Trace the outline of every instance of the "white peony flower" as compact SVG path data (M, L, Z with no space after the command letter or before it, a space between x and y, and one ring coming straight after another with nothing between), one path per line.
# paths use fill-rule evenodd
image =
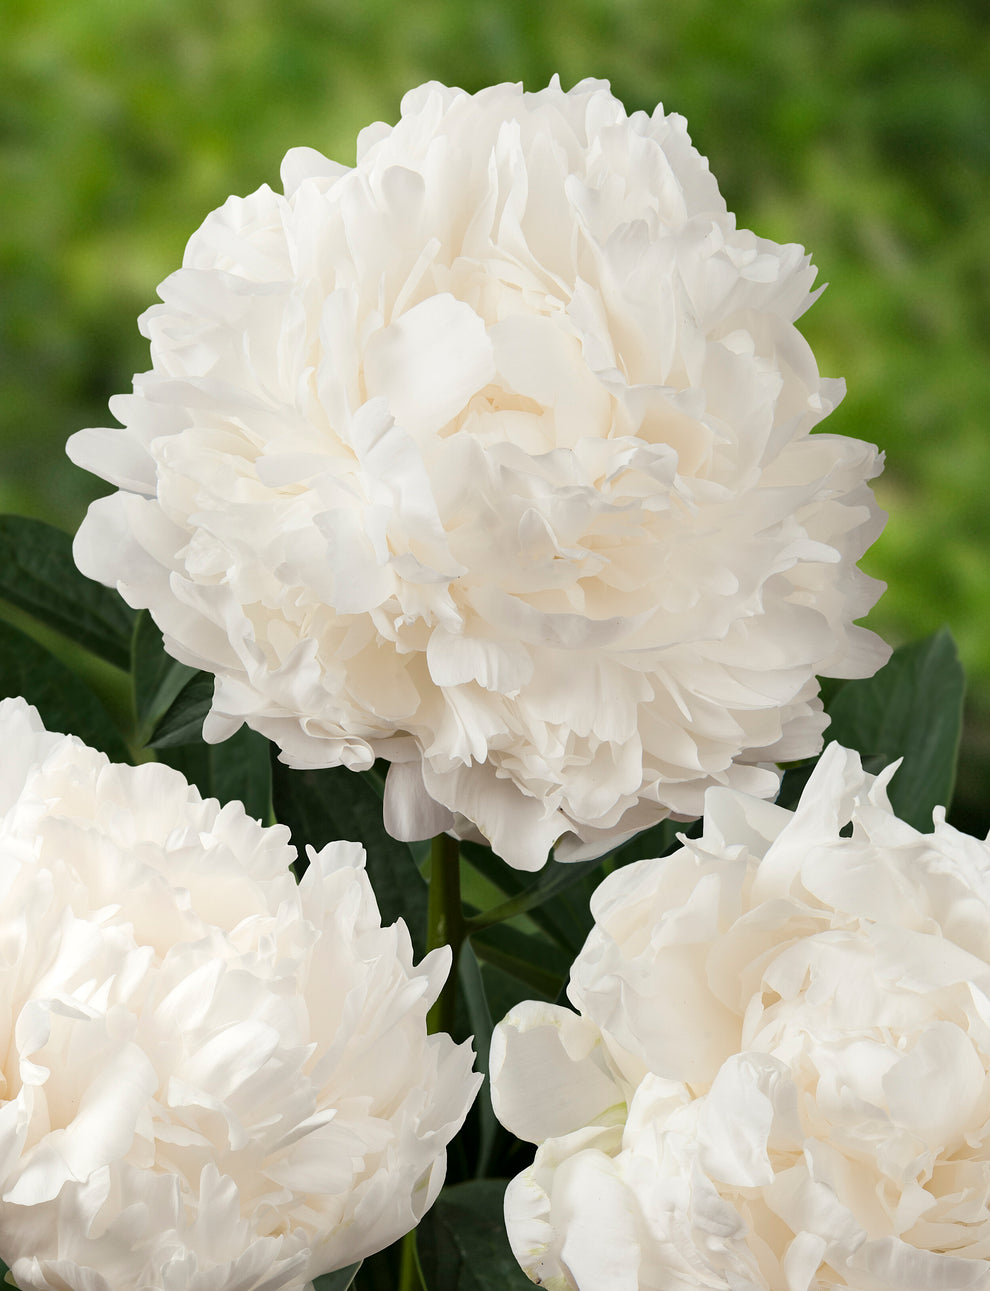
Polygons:
M513 1251L531 1279L554 1291L826 1291L987 1291L990 1275L990 845L958 833L937 813L933 834L923 835L893 816L883 789L894 767L875 779L861 771L858 756L832 744L793 813L731 790L709 790L704 835L662 860L645 860L606 877L592 900L596 924L572 971L568 995L580 1013L541 1003L523 1003L499 1025L492 1046L493 1099L498 1116L516 1135L540 1145L533 1165L510 1184L504 1205Z
M707 787L720 784L771 797L779 782L771 763L817 753L824 724L815 677L872 675L888 651L871 633L853 626L881 590L854 565L883 525L867 483L881 468L873 445L811 431L842 396L842 382L824 381L794 322L811 302L815 271L802 251L738 229L679 115L626 113L602 81L584 81L565 94L556 80L538 94L501 84L473 96L433 83L407 94L397 126L373 125L361 133L353 170L299 147L283 161L284 197L265 187L210 214L142 322L154 366L110 406L126 428L81 431L70 440L70 457L121 490L93 504L74 545L79 568L150 610L174 656L217 675L206 739L220 741L246 722L278 744L291 767L367 766L389 759L385 823L397 838L478 832L514 867L537 869L557 839L560 860L595 855L666 816L697 817Z
M417 1224L442 1187L446 1145L461 1124L478 1087L469 1045L426 1034L425 1015L450 969L449 948L434 951L416 968L403 923L383 929L358 844L333 842L316 855L298 887L287 867L296 856L284 827L263 828L238 805L205 800L176 772L162 765L118 766L74 738L49 733L24 700L5 700L0 706L0 997L5 1034L0 1075L0 1252L23 1291L278 1291L300 1291L311 1278L382 1248Z

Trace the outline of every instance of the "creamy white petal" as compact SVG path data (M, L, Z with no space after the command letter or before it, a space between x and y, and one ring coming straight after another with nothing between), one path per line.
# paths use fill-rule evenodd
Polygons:
M416 965L405 925L383 928L359 843L333 842L314 854L300 884L288 868L297 857L285 826L263 827L238 804L203 800L179 773L164 765L116 766L75 738L49 733L23 699L0 702L1 1005L7 1024L0 1074L0 1250L23 1288L172 1291L303 1291L308 1280L386 1247L418 1222L443 1185L446 1150L480 1086L470 1045L426 1032L426 1016L452 967L449 947L437 948Z
M609 1070L597 1029L576 1016L572 1011L558 1006L527 1002L518 1006L496 1027L493 1034L490 1059L493 1106L500 1121L517 1137L534 1142L563 1135L588 1124L599 1123L624 1102L624 1094ZM547 1102L539 1102L540 1091L546 1091Z
M206 738L225 739L244 722L276 742L290 767L419 762L436 810L390 792L390 819L403 838L442 827L483 837L514 867L538 869L556 842L560 860L597 855L666 817L695 818L712 786L771 799L780 781L773 764L818 752L824 727L817 676L869 676L889 653L872 633L855 625L882 589L855 566L884 523L868 486L883 464L874 446L817 430L842 395L842 382L824 379L794 322L813 300L815 271L800 246L778 245L738 228L678 115L626 113L604 81L584 80L565 93L556 78L536 93L505 83L472 95L431 82L404 96L399 122L362 130L353 169L308 148L291 148L282 165L283 194L264 187L209 214L141 322L153 363L111 407L124 428L80 430L69 443L72 458L122 491L93 505L75 540L79 567L150 611L173 655L218 677Z
M822 758L793 812L722 787L708 790L704 832L663 859L640 861L609 874L591 899L595 925L572 968L568 994L579 1013L532 1002L519 1005L497 1028L492 1054L493 1107L507 1125L539 1146L533 1166L510 1184L505 1203L510 1242L523 1269L562 1291L608 1291L637 1255L631 1286L659 1291L731 1288L735 1291L892 1291L983 1288L990 1282L990 907L990 842L960 836L937 812L933 833L921 834L893 815L885 790L894 766L875 778L864 773L858 755L833 744ZM587 1093L601 1079L614 1082L617 1103L603 1111ZM596 1208L608 1219L595 1229Z
M365 381L369 397L384 396L395 421L414 434L432 433L442 429L495 374L491 343L486 333L484 320L467 304L441 292L417 304L370 339L364 354Z

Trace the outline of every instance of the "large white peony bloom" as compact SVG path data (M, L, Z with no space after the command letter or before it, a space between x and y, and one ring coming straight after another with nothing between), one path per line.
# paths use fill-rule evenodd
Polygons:
M244 721L276 742L289 766L367 768L377 756L390 760L385 823L398 838L478 831L515 867L538 869L556 839L561 860L596 854L667 815L698 816L706 787L722 784L771 797L779 780L770 763L817 753L824 724L815 676L869 676L887 657L881 642L854 624L880 592L854 565L883 526L867 482L881 467L873 445L811 431L842 395L842 382L824 381L794 321L810 303L814 270L798 245L781 246L738 229L680 116L626 114L604 82L586 80L565 94L556 81L537 94L503 84L474 95L429 83L404 97L399 124L363 130L353 170L300 147L283 162L284 197L265 187L210 214L142 322L154 366L110 406L126 428L82 431L69 441L71 458L121 489L93 505L74 546L80 568L151 611L175 657L217 674L206 739L222 740Z
M383 927L358 844L332 843L316 856L298 887L287 867L295 855L284 827L263 828L238 805L205 800L176 772L162 765L119 766L74 738L48 733L24 700L0 703L0 997L4 1034L0 1067L0 1252L23 1291L300 1291L312 1277L384 1247L416 1224L442 1187L446 1145L460 1125L479 1085L468 1046L426 1034L425 1015L450 969L449 949L436 950L415 968L405 926Z
M863 774L857 756L833 744L826 752L794 813L730 790L709 790L704 835L663 860L645 860L608 876L592 899L596 925L573 968L568 994L581 1015L556 1006L525 1002L499 1025L492 1048L493 1095L497 1114L518 1136L540 1145L533 1165L510 1184L504 1208L513 1251L530 1277L552 1291L826 1291L986 1291L990 1278L990 845L954 831L938 814L933 834L922 835L892 815L880 778Z

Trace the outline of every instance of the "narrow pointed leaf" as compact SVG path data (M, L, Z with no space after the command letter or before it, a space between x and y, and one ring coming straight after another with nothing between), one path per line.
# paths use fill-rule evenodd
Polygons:
M496 967L523 982L547 1000L554 1000L568 974L571 958L543 936L525 933L511 926L501 924L488 927L472 935L470 943L479 959Z
M479 913L476 926L481 926L490 920L497 922L525 913L564 948L574 953L583 944L589 925L583 917L588 897L604 873L601 860L567 863L550 860L533 880L509 868L487 848L466 844L463 849L468 862L507 895L503 906Z
M190 743L202 739L202 726L211 706L214 689L214 678L206 672L194 672L182 687L177 696L157 723L148 742L151 747L159 749Z
M197 670L180 663L165 652L161 632L145 609L137 617L132 641L131 668L133 679L135 710L142 739L147 742L155 728L164 717L183 689L197 674Z
M565 863L550 859L537 874L534 880L528 873L515 870L508 866L488 848L478 844L464 843L461 850L469 863L510 897L525 901L527 910L534 908L575 884L601 864L601 860Z
M459 985L467 1013L476 1055L474 1067L484 1074L484 1082L472 1111L478 1118L478 1147L474 1164L476 1177L482 1177L488 1172L498 1127L491 1103L489 1072L489 1056L493 1024L479 962L469 942L461 948L458 965Z
M79 572L73 560L71 536L45 522L22 516L0 515L0 597L114 665L126 670L129 666L134 613L116 592L89 579Z

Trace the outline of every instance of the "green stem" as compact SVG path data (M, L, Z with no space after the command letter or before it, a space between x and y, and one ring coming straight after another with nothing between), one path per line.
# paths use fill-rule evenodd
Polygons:
M458 841L442 833L432 840L428 909L427 949L431 950L442 945L450 945L452 953L452 965L442 992L430 1010L427 1019L428 1030L431 1034L442 1031L453 1033L456 1008L458 958L466 933L460 893L460 857Z
M407 1233L402 1240L400 1270L398 1291L423 1291L423 1285L419 1273L418 1262L416 1256L416 1228Z

